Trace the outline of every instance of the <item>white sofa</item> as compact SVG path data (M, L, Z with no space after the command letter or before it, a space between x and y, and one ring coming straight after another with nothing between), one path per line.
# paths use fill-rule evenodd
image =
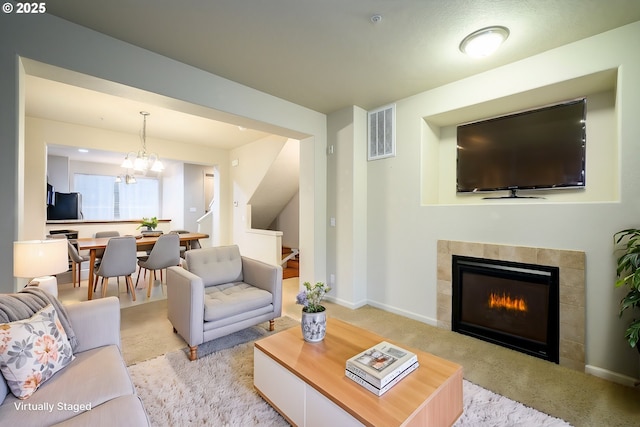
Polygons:
M269 329L274 330L274 319L281 316L282 306L282 268L240 255L239 249L236 245L190 250L186 252L183 267L168 267L167 272L167 291L168 317L177 333L184 338L190 348L190 360L197 359L197 346L209 341L261 323L269 321Z
M150 426L149 420L142 403L136 392L121 354L120 343L120 307L118 297L108 297L64 306L73 330L78 340L78 346L74 352L75 359L40 386L28 399L20 400L11 394L4 378L0 381L0 425L37 427L42 426Z

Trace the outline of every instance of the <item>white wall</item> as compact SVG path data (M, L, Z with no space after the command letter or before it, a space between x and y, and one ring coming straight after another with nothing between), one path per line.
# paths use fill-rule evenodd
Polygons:
M47 179L48 183L54 186L54 190L58 192L66 193L70 192L69 173L69 160L67 157L53 156L47 155Z
M373 304L435 325L436 315L436 243L438 239L479 242L586 251L587 267L586 362L590 369L638 377L638 353L630 348L622 336L626 324L618 318L618 303L623 292L614 289L615 269L612 236L619 229L640 226L640 145L637 140L640 133L640 54L636 41L640 39L639 22L411 97L397 102L397 157L368 163L367 260L368 300ZM453 204L455 186L440 184L456 169L452 159L438 153L440 149L453 149L450 145L451 132L446 129L461 111L460 121L493 115L499 110L514 111L526 105L533 106L564 99L583 90L592 91L599 86L589 76L612 75L608 70L617 70L615 109L607 109L602 117L588 125L587 140L605 146L606 160L591 154L588 160L587 186L603 186L607 189L596 198L577 200L565 192L534 203L521 200L508 203L476 200ZM612 162L618 166L602 168L603 162Z
M282 245L288 247L297 249L299 246L299 221L300 201L299 192L296 193L278 216L275 222L275 229L283 232L282 241Z
M246 231L252 227L250 209L248 202L268 170L274 160L278 155L288 138L276 136L271 136L229 151L231 167L230 180L232 187L233 233L233 242L243 246Z
M209 201L205 202L205 173L213 174L213 170L212 166L188 164L184 166L184 185L180 192L167 195L170 201L175 201L184 200L184 207L183 212L184 222L181 228L191 231L197 231L197 220L205 214Z
M327 234L327 274L331 288L329 298L343 305L355 308L366 304L368 275L367 268L367 250L369 243L367 235L368 214L367 209L367 198L372 196L367 181L367 140L366 111L358 107L348 107L330 115L328 122L327 187L329 191L327 202L327 215L329 223Z
M32 225L44 222L24 221L25 201L29 196L25 191L24 179L34 170L45 171L44 146L24 152L24 74L28 73L97 90L115 92L148 102L161 102L164 106L188 113L195 111L220 119L240 118L254 128L304 141L301 147L301 185L306 191L301 209L305 212L307 231L301 238L311 260L301 273L311 280L323 280L325 272L325 233L324 215L326 199L326 157L317 155L324 152L326 145L326 116L236 83L76 25L47 14L27 16L0 14L0 73L3 77L0 81L0 142L3 154L0 160L0 176L3 180L2 198L11 202L0 205L0 269L7 272L12 270L12 241L27 237ZM228 241L233 226L229 210L220 209L222 242ZM182 146L171 145L154 148L161 157L181 159ZM231 202L231 185L222 185L220 189L220 206L229 206ZM228 161L218 163L220 179L228 179ZM0 292L14 291L16 280L0 284ZM40 177L34 176L35 188L45 188L44 172ZM44 199L44 190L28 203Z
M168 162L164 163L165 169L162 174L162 218L171 218L171 229L186 229L184 217L185 206L183 200L182 193L185 189L184 171L185 167L184 163L180 162ZM197 227L190 230L191 231L197 231Z

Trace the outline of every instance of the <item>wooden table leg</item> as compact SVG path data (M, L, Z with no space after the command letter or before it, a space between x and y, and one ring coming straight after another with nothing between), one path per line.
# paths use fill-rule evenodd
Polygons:
M96 249L90 249L90 264L89 268L88 289L88 300L92 300L93 295L94 277L94 269L96 257Z

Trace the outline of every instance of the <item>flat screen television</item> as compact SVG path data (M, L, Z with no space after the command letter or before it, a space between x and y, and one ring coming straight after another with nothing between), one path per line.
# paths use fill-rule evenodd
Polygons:
M584 188L585 184L586 98L581 98L553 105L499 117L457 126L457 192L462 193L510 190L513 197L518 189Z
M78 219L82 219L82 198L80 193L65 193L55 192L55 204L47 207L47 220L57 220Z

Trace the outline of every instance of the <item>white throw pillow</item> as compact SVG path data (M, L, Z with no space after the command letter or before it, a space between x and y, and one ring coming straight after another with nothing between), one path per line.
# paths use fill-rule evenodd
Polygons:
M74 358L71 347L54 307L50 304L36 313L29 319L0 324L0 370L13 394L20 399L25 399L29 397L47 380L55 373L71 362Z

